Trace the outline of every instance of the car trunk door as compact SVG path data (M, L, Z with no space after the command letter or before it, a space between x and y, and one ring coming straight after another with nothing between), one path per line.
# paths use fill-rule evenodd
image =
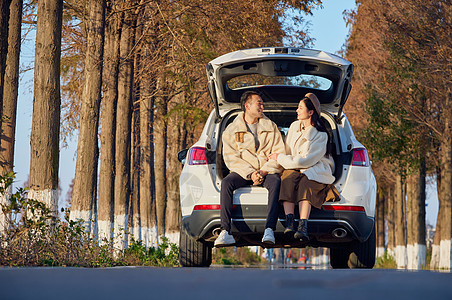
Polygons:
M255 90L264 95L265 106L284 107L295 107L306 92L312 92L316 94L321 102L322 110L327 111L339 118L341 114L351 89L350 83L353 72L353 65L345 59L322 51L296 48L284 48L270 47L245 50L229 53L213 60L207 66L208 87L215 109L217 118L222 118L225 114L234 109L240 109L240 97L245 91ZM234 89L228 86L228 81L236 77L249 74L257 74L264 77L279 76L291 77L300 75L324 77L333 83L328 90L320 90L310 87L257 84Z

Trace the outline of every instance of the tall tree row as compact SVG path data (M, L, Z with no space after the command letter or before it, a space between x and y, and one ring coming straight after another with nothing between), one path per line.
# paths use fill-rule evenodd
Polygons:
M233 50L270 45L282 45L284 37L294 45L309 46L310 40L302 26L290 27L283 18L293 18L300 21L322 2L317 0L277 1L165 1L89 0L82 2L57 0L37 1L37 22L30 174L30 197L46 203L55 213L58 209L58 177L60 133L63 143L78 131L77 162L70 211L71 220L84 219L87 231L98 235L99 241L114 238L116 248L124 248L131 237L149 247L158 244L160 236L167 235L172 242L177 242L180 217L178 182L181 167L176 157L177 152L195 142L212 107L205 86L205 66L211 59ZM3 97L5 72L12 83L17 82L21 11L14 10L22 7L21 0L1 1L1 23L2 37L9 31L10 37L7 43L2 38L1 73L2 108L13 123L17 86L12 98L8 96L8 109ZM14 142L14 123L11 131L4 131L1 144L2 150ZM11 63L6 63L6 53L11 54ZM10 160L3 164L11 167L14 163ZM5 67L12 67L11 73ZM11 157L12 150L6 150ZM5 121L2 126L9 126Z
M347 48L347 57L356 65L355 90L351 97L363 102L368 116L363 116L361 135L369 147L376 169L384 172L376 175L386 187L389 183L381 180L391 174L397 180L389 185L395 187L393 206L394 216L387 222L395 225L387 227L395 230L394 246L388 240L388 248L395 246L395 257L398 266L417 269L426 264L425 217L425 183L427 175L441 177L441 183L438 187L440 205L437 228L441 238L435 238L435 242L442 244L432 248L439 254L434 253L432 263L441 268L450 268L451 255L450 242L451 164L450 166L451 140L450 119L452 115L450 107L451 67L449 62L451 55L451 1L430 0L426 1L406 0L396 3L386 0L357 1L359 5L357 11L348 16L353 25ZM393 235L389 231L388 238Z

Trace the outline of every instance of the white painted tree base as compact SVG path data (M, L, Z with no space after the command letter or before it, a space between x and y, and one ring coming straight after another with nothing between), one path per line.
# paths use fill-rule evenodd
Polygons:
M146 227L142 227L141 230L141 240L143 244L147 248L153 247L156 248L158 247L158 236L157 227L150 227L152 228Z
M127 237L126 233L127 229L127 219L125 214L120 214L122 215L115 215L114 219L113 240L114 244L114 248L118 250L123 250L128 246L127 241Z
M400 246L396 246L395 253L395 258L398 270L399 269L405 269L407 265L407 250L406 246L398 245Z
M313 265L325 265L329 263L328 256L326 255L321 254L321 255L311 257L311 262L309 262Z
M377 247L376 252L376 256L377 258L383 256L385 252L385 248L383 247Z
M1 234L7 230L7 216L3 213L2 206L8 206L10 203L10 199L12 192L12 187L10 186L6 189L5 193L0 193L0 234Z
M103 245L109 242L112 236L112 225L109 219L108 221L105 220L98 220L98 241L99 245Z
M58 191L56 190L50 189L40 190L30 189L28 192L28 199L31 199L36 200L43 203L57 216L58 212Z
M91 232L91 219L92 213L88 210L84 211L72 210L71 209L69 219L76 222L82 220L81 224L84 228L85 232Z
M169 232L165 233L165 237L167 237L169 243L173 243L179 246L179 242L180 232L178 231L176 232Z
M450 239L448 240L441 240L440 245L440 252L439 269L443 269L450 270L451 268L451 241Z
M440 245L437 245L433 244L432 247L432 255L430 263L430 269L434 270L439 268L440 254Z
M424 266L426 265L426 245L420 245L416 243L416 244L412 245L412 244L407 245L407 269L414 270L419 270Z
M387 255L390 257L394 258L395 261L395 255L396 257L395 253L395 249L389 248L387 248L386 251L387 251Z

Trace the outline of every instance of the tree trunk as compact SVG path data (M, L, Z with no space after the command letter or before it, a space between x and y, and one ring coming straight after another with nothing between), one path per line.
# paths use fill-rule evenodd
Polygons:
M394 212L395 217L394 221L395 233L395 257L398 268L406 268L406 241L405 237L406 223L404 210L405 194L404 189L404 185L401 175L397 175L396 180L396 186L394 206Z
M166 196L166 163L167 141L167 124L165 120L167 109L166 97L160 96L156 99L155 107L156 105L156 113L154 126L155 150L155 186L156 208L157 221L158 235L161 236L165 234L165 226ZM160 89L161 84L157 83L157 91L162 92Z
M167 203L165 229L165 235L171 243L179 244L179 228L181 216L179 192L179 180L181 169L181 165L177 158L177 154L180 150L185 136L185 128L184 123L180 116L176 113L169 118L168 127L169 131L168 136L168 140L171 141L168 145L168 152L167 189Z
M407 177L407 200L409 209L407 211L407 268L418 270L426 264L425 219L425 164L421 162L421 165L417 171Z
M3 88L2 101L2 109L3 117L0 121L1 124L0 163L2 167L2 176L13 171L14 161L15 130L16 126L16 118L19 76L19 63L21 39L22 2L22 0L13 0L10 5L8 39L8 48L6 58L6 66L4 76ZM4 194L0 194L0 204L8 204L12 189L11 186ZM2 212L0 210L0 233L4 231L5 220Z
M387 213L386 219L387 217L388 236L388 240L387 251L388 255L389 255L395 258L395 231L394 222L395 218L394 213L394 205L395 201L394 188L392 185L390 189L389 189L387 202L388 206Z
M140 108L138 103L135 103L133 108L132 117L132 128L131 141L132 145L131 150L131 161L133 162L131 168L131 176L132 182L131 191L131 200L129 218L129 223L130 227L129 232L132 232L132 237L134 241L140 240L141 234L140 218L141 214L140 209L140 184L139 180L140 174L140 151L139 147L140 143L140 127L139 129L140 121ZM136 100L139 98L135 97L133 98Z
M1 36L0 43L0 116L4 115L2 111L3 107L3 100L4 78L6 68L6 64L8 48L8 39L4 37L8 37L9 20L10 14L9 7L12 0L2 0L0 3L0 32ZM2 121L0 117L0 132L1 130Z
M141 95L140 104L140 174L140 198L141 232L141 240L146 247L156 247L158 234L157 230L156 207L154 192L154 182L155 178L153 172L154 157L153 132L153 115L154 99L150 93L150 83L146 80L142 80L140 91Z
M445 127L440 147L441 147L440 163L441 165L441 185L439 197L440 205L443 212L438 214L442 216L441 225L440 257L439 268L447 269L451 269L451 244L452 222L451 224L452 216L452 106L452 91L449 91L449 96L445 99L443 108L444 122Z
M443 203L439 200L439 204L436 224L434 237L432 247L432 254L430 264L430 269L434 270L439 268L440 256L441 229L442 224L443 220L443 214L444 210L442 207ZM440 199L441 187L441 167L436 167L437 187L438 200Z
M126 242L128 237L126 235L128 222L128 209L130 198L130 156L131 124L132 102L133 78L133 57L131 54L132 47L134 43L134 38L133 19L130 12L126 11L120 41L120 54L121 62L119 68L118 91L117 116L115 159L114 207L115 217L114 223L115 247L122 249L127 246Z
M58 190L59 144L60 112L60 71L61 37L63 0L40 0L38 4L38 9L35 56L33 110L32 125L30 143L31 148L30 171L29 183L30 187L28 197L45 203L56 215L58 207Z
M98 156L98 136L99 114L101 98L102 74L104 42L105 4L105 0L91 0L86 3L86 8L89 14L86 24L87 32L87 48L85 56L85 79L81 105L76 167L70 216L71 220L84 219L88 233L92 230L91 220L95 218L92 208L94 208L96 201L97 174Z
M385 251L385 220L384 216L385 206L385 194L383 190L378 188L377 197L376 219L377 241L377 257L383 256Z
M114 221L114 185L115 163L115 146L116 124L116 110L118 95L119 48L120 34L120 17L116 10L116 3L109 0L108 5L109 18L106 24L104 59L104 70L102 110L101 116L102 118L102 124L100 137L101 143L100 152L99 191L98 237L99 242L108 241L113 237L112 232Z

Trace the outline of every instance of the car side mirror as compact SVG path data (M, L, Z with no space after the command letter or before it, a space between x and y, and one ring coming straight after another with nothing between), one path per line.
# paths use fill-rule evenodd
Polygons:
M185 164L186 159L187 155L189 149L184 149L180 151L179 151L177 155L178 160L183 164Z

